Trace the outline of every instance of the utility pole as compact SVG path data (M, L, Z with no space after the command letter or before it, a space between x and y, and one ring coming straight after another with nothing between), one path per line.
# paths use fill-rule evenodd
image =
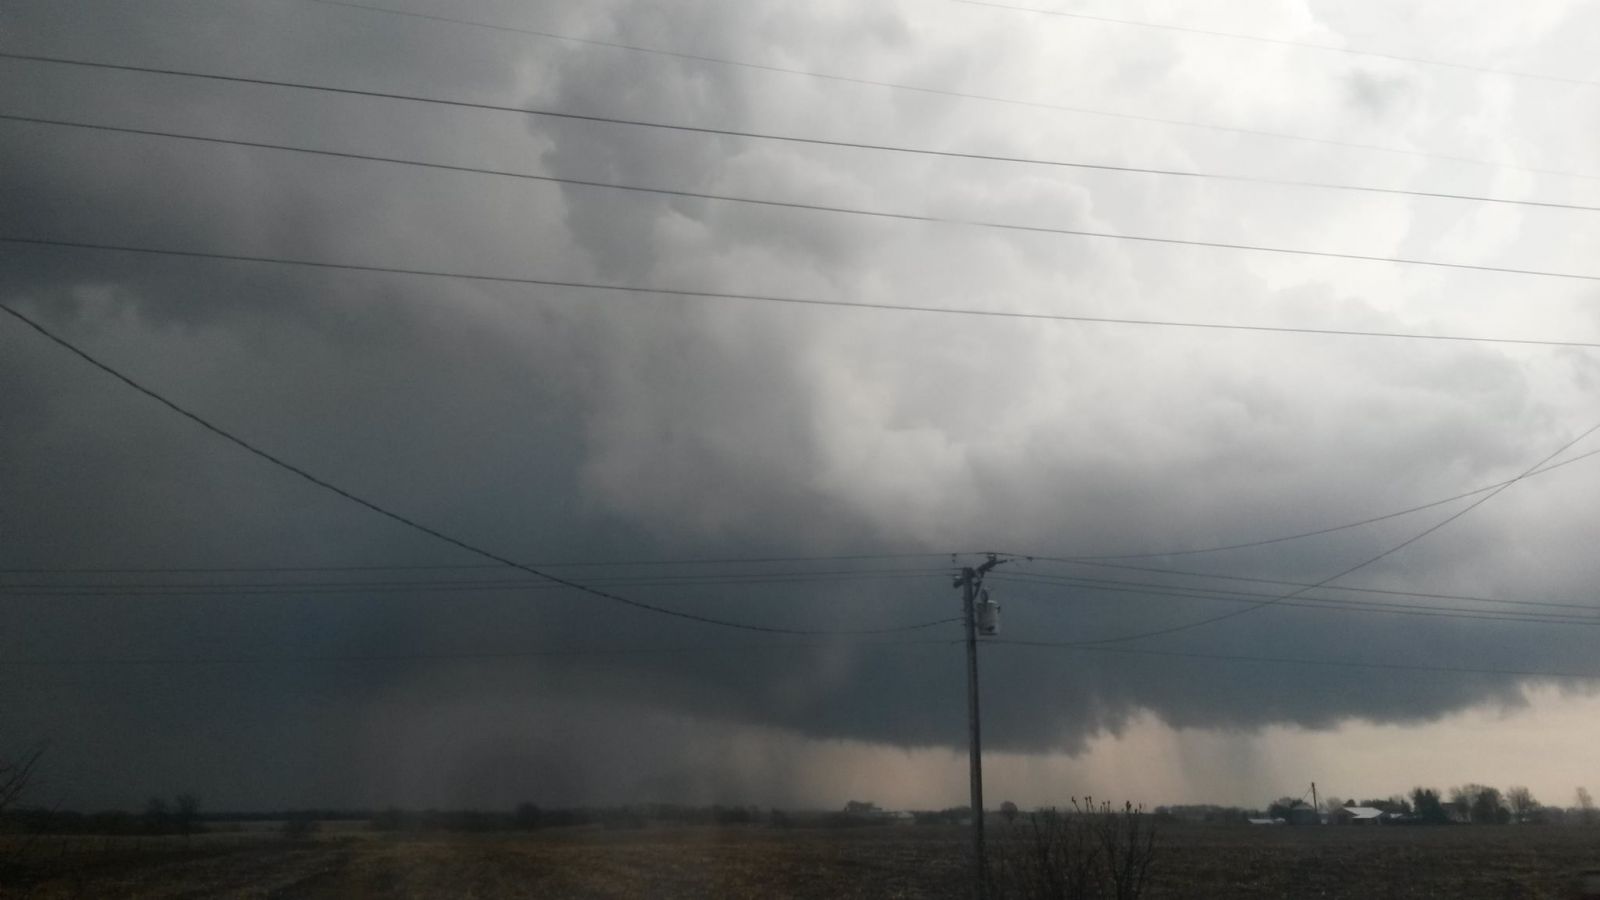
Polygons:
M978 624L975 602L983 575L1005 561L990 553L986 562L977 567L963 567L953 584L963 590L963 617L966 634L968 689L970 787L972 816L975 875L975 895L980 900L987 898L987 876L982 777L977 648ZM986 633L994 633L991 627Z

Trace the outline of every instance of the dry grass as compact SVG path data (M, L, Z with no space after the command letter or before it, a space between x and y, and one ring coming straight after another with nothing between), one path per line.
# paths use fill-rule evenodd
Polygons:
M1171 829L1156 868L1154 896L1166 897L1196 896L1185 891L1186 885L1206 885L1206 894L1236 898L1317 897L1408 898L1467 898L1567 900L1576 873L1600 868L1600 830L1556 827L1480 827L1206 828Z
M956 829L912 826L836 831L804 829L649 829L634 832L550 831L529 835L401 836L332 831L298 843L259 833L201 835L186 843L180 838L47 838L35 843L0 885L0 897L77 898L456 898L767 898L966 897L968 883L964 833ZM1270 829L1170 827L1163 832L1150 896L1168 898L1214 897L1503 898L1565 898L1574 872L1600 868L1600 831L1571 828Z

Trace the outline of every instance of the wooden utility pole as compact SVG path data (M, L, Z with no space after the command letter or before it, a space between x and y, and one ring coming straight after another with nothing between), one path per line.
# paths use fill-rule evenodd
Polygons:
M977 654L978 621L975 606L979 586L985 573L1006 561L991 554L986 562L977 567L963 567L954 584L963 590L963 618L966 634L968 689L970 787L975 875L975 896L980 900L986 900L988 891L981 754L981 734Z
M973 820L973 838L976 882L975 889L977 900L986 900L987 877L981 756L981 730L979 708L975 598L978 575L972 567L964 567L959 582L963 590L963 615L966 634L969 740L970 798Z

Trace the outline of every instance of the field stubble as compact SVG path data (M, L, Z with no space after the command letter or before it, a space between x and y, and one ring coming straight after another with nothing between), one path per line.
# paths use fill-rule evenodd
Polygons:
M624 832L551 830L534 834L450 835L383 835L334 831L303 842L259 834L206 834L191 839L45 838L37 841L5 872L0 898L413 898L576 898L602 900L629 898L956 898L968 896L966 832L954 828L909 826L840 830L744 828L656 828ZM1600 867L1600 830L1529 827L1394 828L1225 828L1170 826L1162 829L1149 897L1308 898L1566 898L1575 873ZM0 851L16 849L17 840L7 839Z

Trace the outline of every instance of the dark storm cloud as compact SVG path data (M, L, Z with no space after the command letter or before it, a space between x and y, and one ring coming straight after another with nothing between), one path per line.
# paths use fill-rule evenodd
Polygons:
M540 561L971 550L1140 553L1224 543L1356 520L1508 478L1583 428L1581 368L1526 351L1062 328L644 298L7 246L0 281L4 298L186 406L351 490L508 557ZM916 746L958 746L962 673L954 645L860 647L823 639L769 652L727 648L781 639L709 629L556 591L177 598L7 598L0 647L5 656L371 656L585 647L681 651L498 661L316 662L186 670L94 667L6 670L6 740L50 739L81 802L135 803L145 791L192 787L235 803L495 802L497 783L531 796L618 797L605 772L628 770L638 791L700 796L695 721L727 740L761 729ZM1224 255L1176 253L522 184L2 124L4 233L463 270L901 302L1155 315L1189 303L1181 317L1341 324L1395 331L1453 321L1412 282L1362 269L1348 287ZM1156 230L1180 209L1267 237L1438 239L1403 208L1314 217L1283 197L1231 210L1209 186L1166 188L600 127L4 64L4 109L548 171L558 176L1082 226ZM961 138L1057 156L1093 143L1080 127L985 107L297 4L19 4L7 9L7 49L255 74L653 119L930 144ZM14 325L0 327L4 564L21 567L481 562L338 500L216 440ZM1369 672L996 647L986 655L988 740L1002 750L1072 749L1148 710L1178 726L1330 725L1348 716L1411 722L1516 692L1514 678L1380 677ZM768 46L831 66L867 59L884 79L976 78L997 63L963 42L888 14L739 4L662 8L616 3L531 23L608 39L745 59ZM1594 576L1573 496L1595 481L1582 463L1533 480L1359 578L1387 587L1571 601ZM1156 649L1560 670L1587 667L1587 629L1282 608L1138 645ZM919 579L616 589L630 596L707 615L797 629L868 628L953 615L956 597L937 558ZM1119 636L1236 608L1211 602L996 581L1010 633L1064 641ZM1193 563L1201 570L1314 582L1405 539L1449 508L1355 534ZM1167 581L1163 577L1017 562L1010 571ZM1084 77L1126 83L1116 64L1094 57ZM803 761L768 759L770 778L789 778ZM1528 296L1553 308L1567 297L1541 285ZM1166 138L1141 159L1187 152ZM1478 285L1442 280L1472 302Z

